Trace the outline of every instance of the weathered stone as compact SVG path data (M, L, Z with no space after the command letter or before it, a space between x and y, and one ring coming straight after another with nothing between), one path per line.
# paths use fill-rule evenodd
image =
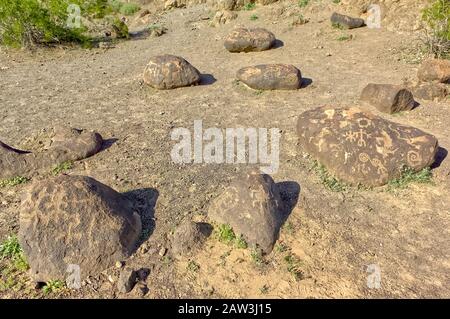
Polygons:
M399 177L403 168L408 167L416 171L420 170L431 165L434 161L438 146L438 140L433 136L413 127L401 125L384 119L371 113L355 107L345 108L320 107L302 113L298 118L297 129L301 149L311 155L324 165L336 177L348 183L356 185L377 186L385 184L391 179Z
M391 114L394 113L410 110L414 108L415 102L412 93L408 89L404 87L399 85L383 84L375 84L371 83L366 86L363 90L360 97L361 100L370 104L376 107L379 111Z
M430 82L434 81L444 83L450 83L450 60L440 59L426 59L422 64L418 71L418 77L420 81L426 82Z
M174 233L172 243L172 251L175 257L190 256L196 252L201 247L208 236L208 232L207 225L193 222L194 221L186 220L179 225Z
M172 89L197 84L200 80L200 75L199 71L183 58L171 55L163 55L157 56L151 58L145 69L143 78L145 83L157 89Z
M276 39L273 33L265 29L261 28L236 28L227 36L225 40L224 45L227 50L231 52L241 52L262 51L270 49L275 43Z
M216 27L220 25L229 23L232 19L233 20L237 18L237 13L230 11L227 10L223 11L218 11L214 16L210 24L211 26L215 26Z
M46 130L44 136L40 136L34 144L39 144L36 148L28 151L20 151L0 142L0 179L11 178L17 176L26 176L37 170L46 169L67 161L77 161L91 156L100 151L103 141L99 133L82 130L58 127L54 129Z
M439 101L443 99L448 95L448 91L445 85L446 84L436 83L423 83L416 86L412 89L415 96L420 99L434 101Z
M355 18L334 12L331 17L330 19L332 24L343 28L350 29L357 28L361 27L365 25L365 21L363 19L359 18Z
M281 64L268 64L266 65L260 65L242 68L237 73L237 79L241 81L251 88L261 90L293 90L301 88L302 79L300 70L293 65Z
M281 221L283 206L277 186L269 175L261 174L258 172L253 171L238 178L227 187L223 194L213 201L208 211L209 218L219 224L227 224L231 226L237 235L242 235L248 244L262 249L266 253L270 253L277 238Z
M237 9L237 5L236 0L208 0L208 5L214 10L220 11L225 10L232 10Z
M31 276L38 281L45 281L59 279L64 279L69 265L76 265L80 267L80 275L82 279L95 275L108 268L114 266L116 262L127 258L134 249L141 232L141 223L140 216L133 211L132 204L123 196L107 186L89 177L63 175L33 183L22 201L20 209L20 219L19 240L29 263L31 267Z
M137 276L136 272L132 269L128 267L126 268L120 272L119 278L117 284L118 291L121 293L128 293L133 289L135 285L137 280Z

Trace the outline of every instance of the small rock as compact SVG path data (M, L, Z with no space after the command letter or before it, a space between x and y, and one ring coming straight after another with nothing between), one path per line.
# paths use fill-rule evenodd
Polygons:
M235 28L226 38L224 44L225 48L230 52L241 52L262 51L270 49L275 43L276 39L273 33L265 29L261 28Z
M330 19L332 24L335 25L339 26L343 28L350 29L357 28L361 27L365 25L365 21L363 19L359 18L355 18L334 12L331 17Z
M292 90L299 89L301 85L302 79L300 70L295 67L296 66L285 64L268 64L264 65L260 65L242 68L237 73L236 78L255 90Z
M167 249L165 247L161 247L160 252L159 250L159 254L162 258L166 253Z
M204 242L211 232L212 227L207 224L196 223L187 219L177 227L174 233L172 243L172 251L175 257L179 257L184 256L188 257L195 253L202 246Z
M151 13L150 10L147 9L143 10L143 11L139 13L139 18L141 18L145 17L145 16L150 14Z
M141 282L139 282L136 286L134 290L133 290L136 296L141 297L141 298L145 296L149 291L149 290L146 284Z
M117 284L118 291L121 293L127 293L131 291L134 287L136 283L136 279L137 279L136 273L133 269L129 268L125 268L125 269L121 271Z
M143 78L145 83L157 89L172 89L185 86L189 86L198 83L200 80L200 72L187 61L181 57L170 55L162 55L160 56L156 56L151 58L145 69Z
M124 264L122 261L117 261L115 265L117 269L118 268L122 268Z
M443 83L450 83L450 60L440 59L426 59L422 64L418 71L418 77L420 81L425 82L434 82L432 81Z
M402 86L397 85L385 84L375 84L371 83L366 86L361 93L360 100L368 103L376 107L379 111L390 114L413 109L415 104L415 102L412 93L406 88Z
M236 12L228 11L230 10L227 10L223 11L218 11L214 16L211 22L210 21L210 25L216 27L223 24L226 24L233 20L237 18L237 16L238 16Z

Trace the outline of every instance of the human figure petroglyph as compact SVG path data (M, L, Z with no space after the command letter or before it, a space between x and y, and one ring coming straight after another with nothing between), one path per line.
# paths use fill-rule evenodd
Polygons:
M334 176L351 184L361 184L369 186L383 185L400 174L404 166L409 166L415 170L419 170L433 163L438 144L435 137L413 127L409 127L388 121L371 113L354 107L348 108L334 108L332 113L329 106L308 110L300 115L297 126L300 147L318 160L321 164L325 165Z

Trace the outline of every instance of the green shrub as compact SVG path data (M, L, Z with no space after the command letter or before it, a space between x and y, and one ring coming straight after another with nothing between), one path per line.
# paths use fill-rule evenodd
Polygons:
M65 161L55 166L52 170L52 174L55 175L55 176L60 174L65 171L69 170L73 168L73 162L71 161Z
M86 44L92 40L86 35L87 28L83 25L83 21L95 19L101 19L119 12L126 15L134 13L139 10L139 6L132 3L126 3L116 0L4 0L0 0L0 44L10 47L28 47L38 45L46 45L54 43L71 42ZM72 21L72 14L76 14L76 11L71 11L69 5L78 5L80 9L80 13L81 17L79 26L71 26L68 22Z
M422 19L428 26L426 42L429 52L437 57L450 58L450 1L446 0L435 0L432 4L424 9L422 13Z
M248 3L244 5L243 9L247 11L250 11L255 9L256 8L256 4L254 3Z
M0 43L7 46L13 47L30 46L40 44L46 44L58 42L82 42L87 39L83 36L83 29L68 28L67 23L69 14L68 10L68 6L71 2L67 0L49 0L45 1L33 0L17 0L13 1L7 0L0 0Z
M401 175L397 178L389 181L388 186L388 191L391 191L395 189L403 189L407 187L409 183L433 184L432 173L431 168L427 167L421 170L416 172L411 168L404 166L401 171Z
M305 7L309 4L309 0L299 0L298 2L298 6L301 7Z
M120 8L120 13L124 15L132 15L138 11L140 10L140 9L139 5L132 3L124 3Z
M24 177L20 176L17 176L12 178L4 180L0 180L0 188L8 186L10 187L18 185L25 183L29 181L29 178Z

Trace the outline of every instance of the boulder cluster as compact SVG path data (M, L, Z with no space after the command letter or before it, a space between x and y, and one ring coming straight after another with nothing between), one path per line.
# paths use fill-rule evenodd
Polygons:
M19 239L31 268L32 277L37 281L46 281L65 277L71 264L79 266L81 279L97 274L129 257L136 249L142 231L141 218L128 198L94 179L86 176L61 175L43 180L37 180L28 187L21 204ZM419 129L392 122L359 107L339 107L325 106L306 111L298 116L297 129L300 150L308 153L322 164L337 178L352 185L380 186L399 176L405 166L418 171L433 164L438 147L437 138ZM278 186L270 176L252 170L235 178L220 196L212 200L208 213L209 219L215 223L228 225L250 245L270 254L277 239L286 206L282 199ZM78 161L94 155L102 149L103 140L99 133L69 128L58 128L49 131L36 149L19 150L0 142L0 179L27 176L67 161ZM172 55L159 55L151 58L144 70L143 81L155 89L166 90L201 84L201 73L184 58ZM236 78L250 88L258 90L296 90L302 87L302 72L292 64L264 64L244 67L237 71ZM385 113L408 111L416 106L413 93L403 85L370 83L361 92L360 100ZM450 61L433 59L424 61L418 72L419 85L412 89L421 99L431 99L446 94L445 84L450 82ZM264 51L274 47L277 41L274 34L263 28L236 28L225 38L224 48L231 53ZM172 235L172 254L178 258L194 255L211 233L211 225L184 220ZM125 293L132 289L137 279L137 273L131 269L124 269L120 277L119 291ZM365 21L333 13L331 23L347 28L364 26ZM237 1L217 1L217 5L233 10Z

